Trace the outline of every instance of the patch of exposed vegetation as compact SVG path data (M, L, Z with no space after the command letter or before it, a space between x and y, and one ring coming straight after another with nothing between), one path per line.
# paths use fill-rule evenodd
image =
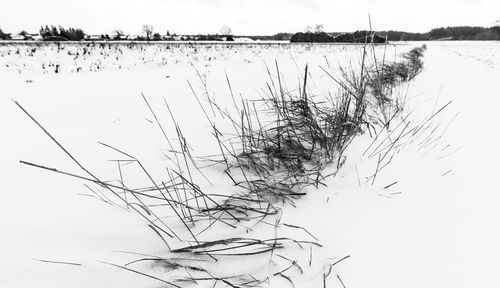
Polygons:
M342 73L338 77L322 68L325 73L339 88L337 95L312 96L307 93L309 73L306 65L300 89L288 90L283 85L277 62L274 76L269 72L270 79L266 86L267 94L262 99L253 101L243 98L236 100L227 77L235 113L231 113L211 99L201 76L208 104L203 105L194 89L193 93L213 132L213 139L221 151L215 155L195 157L166 100L165 104L176 132L175 137L167 137L164 127L157 114L144 95L144 100L163 135L170 152L166 157L172 166L166 170L166 179L155 180L141 162L133 156L111 145L100 143L119 154L122 160L116 160L121 175L121 166L134 164L149 180L148 186L135 189L127 187L122 179L118 184L100 179L82 164L45 129L26 109L16 102L20 109L80 167L83 176L28 162L21 163L93 183L97 188L88 188L100 199L113 205L118 204L136 213L145 220L149 228L165 242L167 256L145 256L124 265L111 265L152 278L174 287L184 287L205 282L217 287L259 287L271 277L281 277L293 284L293 272L302 273L313 260L312 250L322 246L305 228L281 222L282 209L287 205L292 205L312 188L326 185L325 180L341 168L346 158L345 151L353 139L374 124L373 113L399 113L401 108L390 104L393 100L393 90L398 84L413 79L421 70L424 47L414 49L404 55L404 61L395 63L376 63L368 65L370 49L367 44L363 50L363 57L358 70L341 69ZM204 190L195 174L206 178L199 162L207 162L222 169L234 186L234 193L224 194ZM246 267L240 272L222 271L222 264L230 265L236 257L246 257L247 263L254 257L266 257L252 268ZM135 263L150 262L165 270L161 278L131 268ZM279 232L285 229L301 229L310 236L305 240L281 236ZM219 233L205 238L206 232L211 230L241 232L239 237L225 237L226 233ZM219 129L214 118L224 119L235 131L225 132ZM264 224L275 232L271 238L255 232ZM288 252L294 249L307 255L305 263ZM328 265L330 267L347 258L347 256ZM387 126L390 120L382 120Z

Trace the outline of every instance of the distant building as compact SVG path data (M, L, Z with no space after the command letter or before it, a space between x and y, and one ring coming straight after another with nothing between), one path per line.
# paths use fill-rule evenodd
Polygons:
M11 40L20 41L21 41L25 40L25 36L21 35L12 35L11 38Z
M43 40L43 37L39 34L30 34L31 38L36 41L40 41Z
M239 42L253 42L255 41L250 38L246 37L236 37L235 36L234 41Z
M20 41L37 41L42 39L42 37L38 34L30 33L26 32L22 32L19 34L15 35L11 35L11 40Z
M98 41L102 39L102 35L85 35L85 40L92 41Z

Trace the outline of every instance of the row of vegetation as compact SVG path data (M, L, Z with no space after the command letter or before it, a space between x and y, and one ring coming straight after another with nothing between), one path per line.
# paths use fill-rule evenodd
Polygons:
M399 31L388 31L380 32L380 34L387 35L388 41L418 41L439 40L443 39L450 40L500 40L500 26L490 27L491 28L462 26L463 27L455 27L437 28L425 33L411 33Z
M342 43L386 43L386 38L375 33L367 31L356 31L352 33L335 33L338 35L334 35L323 32L314 32L296 33L290 38L290 42L324 42L333 43L337 42Z
M64 40L79 41L85 39L85 34L82 29L78 29L70 28L66 29L60 26L58 27L52 26L50 27L46 26L40 28L40 33L41 37L45 40L52 41L66 41Z
M437 28L425 33L413 33L398 31L383 31L371 33L367 31L357 31L353 33L326 33L321 31L298 33L291 35L290 42L332 42L355 43L366 43L364 42L384 43L387 41L421 41L444 40L500 40L500 26L490 27L492 28L462 26L464 27L455 27Z
M96 187L89 188L96 198L114 205L118 205L136 213L145 220L149 228L164 241L166 250L163 256L143 256L125 265L111 265L155 279L171 287L188 287L206 284L215 287L261 287L272 278L283 278L293 285L294 275L303 273L313 263L313 250L322 246L317 238L302 227L281 221L283 207L292 206L308 192L326 184L326 179L335 175L345 162L346 149L357 135L377 130L375 140L402 109L393 90L397 85L412 80L422 69L422 57L425 47L417 48L404 55L403 60L395 62L369 63L369 59L376 59L369 53L374 50L364 46L362 62L357 70L343 69L340 77L328 72L331 67L322 69L338 88L336 94L318 95L309 91L310 74L306 66L299 88L289 90L284 83L277 62L274 75L268 70L270 78L266 86L266 95L255 101L235 96L227 75L227 81L234 108L223 107L216 103L207 88L206 80L200 75L206 104L202 104L195 90L189 84L210 128L217 153L196 158L166 99L164 112L171 121L164 123L143 94L144 100L165 140L169 153L166 157L169 164L164 179L153 179L152 175L138 159L118 148L100 143L119 155L118 170L135 165L149 180L142 188L127 187L123 181L104 181L89 170L65 148L24 108L15 102L81 169L81 176L36 164L22 161L24 164L88 181ZM226 195L211 185L204 185L204 181L211 182L204 174L207 169L227 175L226 181L232 184L232 191ZM396 151L404 130L398 138L387 137L391 143L381 142L376 148L379 154L379 163L390 162L392 153ZM139 270L141 263L150 263L162 268L160 277ZM295 239L283 235L286 230L304 231L305 239ZM235 263L235 259L241 259L245 265L244 269L223 269ZM326 264L325 271L329 270L347 257ZM324 288L330 272L323 272ZM415 128L404 135L416 134L420 128ZM270 231L269 235L261 233L263 228ZM176 130L169 137L165 131ZM383 114L387 121L375 116Z

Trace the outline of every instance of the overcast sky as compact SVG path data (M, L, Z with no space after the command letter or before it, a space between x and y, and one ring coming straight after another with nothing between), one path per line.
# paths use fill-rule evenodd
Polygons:
M117 28L127 33L139 34L143 24L153 25L156 32L164 33L168 30L177 33L217 33L222 25L230 26L235 34L261 34L268 35L280 32L292 32L303 31L307 25L323 24L326 31L350 31L358 29L368 29L368 13L370 13L374 30L390 29L424 33L434 27L467 25L488 26L500 18L500 0L340 0L8 0L1 4L0 29L7 32L16 33L23 29L32 32L38 32L40 25L58 25L82 28L87 34L110 33Z

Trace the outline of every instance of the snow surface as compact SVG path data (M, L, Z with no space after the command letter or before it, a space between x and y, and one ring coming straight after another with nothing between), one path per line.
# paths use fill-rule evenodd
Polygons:
M155 178L163 178L166 146L141 96L143 92L168 123L162 100L166 98L196 154L207 154L215 148L207 140L210 132L187 82L201 95L203 89L196 70L207 80L208 89L219 102L230 108L231 102L225 76L226 70L235 94L251 98L260 96L268 78L267 69L274 71L275 59L289 88L297 86L307 62L312 76L309 89L318 92L326 92L333 83L318 66L326 67L360 60L360 47L351 45L294 45L250 44L246 45L180 45L176 46L140 45L129 48L114 46L92 49L90 55L81 56L83 46L68 46L58 52L57 46L41 46L30 56L31 46L0 45L1 102L0 106L2 205L0 212L0 287L163 287L161 283L99 262L103 261L123 264L135 257L116 251L123 251L161 255L166 247L136 215L81 194L89 194L80 181L22 165L17 161L25 160L72 172L80 171L10 100L16 99L82 162L98 175L110 180L118 179L116 164L108 161L117 156L95 142L100 141L122 148L143 161ZM342 287L337 275L347 287L500 287L500 281L497 276L500 236L497 226L500 215L496 165L499 161L498 112L498 79L500 75L500 42L429 42L424 58L424 70L407 89L408 108L417 122L452 100L452 104L436 119L437 131L447 131L435 144L422 150L416 143L403 148L389 166L380 172L374 184L364 181L375 169L373 160L360 155L370 142L368 134L352 143L345 165L324 190L310 190L308 195L297 202L297 208L285 207L282 221L306 227L326 247L314 251L314 263L304 275L295 275L296 287L323 287L323 264L351 256L334 267L326 287ZM386 54L391 58L421 43L409 43L389 47ZM269 287L291 287L287 281L275 279ZM67 265L41 262L34 259L77 263L82 265ZM124 181L141 181L131 170ZM235 262L233 269L245 269L245 263ZM213 182L223 182L216 173L212 173Z

